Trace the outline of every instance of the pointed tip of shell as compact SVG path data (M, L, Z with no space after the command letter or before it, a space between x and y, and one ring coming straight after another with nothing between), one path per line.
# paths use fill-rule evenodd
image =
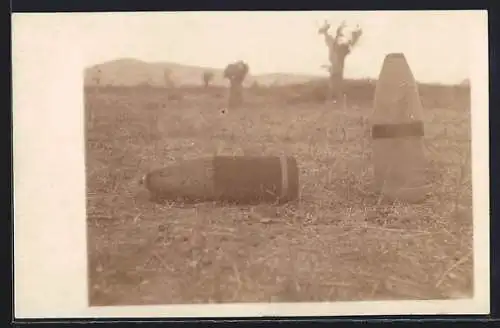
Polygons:
M389 59L398 58L405 58L404 54L402 53L391 53L387 55L386 58L391 58Z

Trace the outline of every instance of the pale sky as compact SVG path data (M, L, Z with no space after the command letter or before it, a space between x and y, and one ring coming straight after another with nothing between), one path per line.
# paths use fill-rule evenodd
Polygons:
M350 24L360 24L364 31L359 44L347 59L345 74L346 78L377 78L385 55L392 52L404 52L417 81L425 82L458 83L469 76L469 39L475 37L468 26L484 23L484 12L465 11L357 12L330 12L309 11L304 12L186 12L90 13L65 14L65 24L71 24L75 38L85 51L85 62L88 66L123 57L140 59L146 61L164 61L218 68L222 68L230 62L242 59L250 65L251 74L281 72L325 75L326 71L320 67L328 63L327 50L322 37L316 31L326 18L330 21L334 29L344 19Z

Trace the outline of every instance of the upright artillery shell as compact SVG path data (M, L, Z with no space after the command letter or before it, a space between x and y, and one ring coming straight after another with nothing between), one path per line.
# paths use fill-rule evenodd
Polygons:
M242 204L247 204L269 202L288 202L298 198L299 190L299 177L296 159L292 157L282 157L264 156L260 157L242 156L216 156L212 157L189 160L148 173L144 178L145 186L155 198L166 200L180 200L193 202L212 201L223 201Z
M425 166L425 158L422 138L424 134L424 128L422 120L422 107L417 85L413 75L404 55L400 53L393 53L386 56L376 87L372 119L373 159L374 163L375 185L378 190L390 199L411 202L417 202L422 200L428 191L426 187L424 170Z

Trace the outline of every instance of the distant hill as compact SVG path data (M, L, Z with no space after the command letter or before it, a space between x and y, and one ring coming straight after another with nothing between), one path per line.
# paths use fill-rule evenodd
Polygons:
M218 69L214 68L185 65L167 62L152 62L150 63L135 59L124 58L107 62L90 67L85 70L85 85L95 85L96 77L100 74L100 85L127 86L146 84L157 86L162 86L166 85L164 75L165 70L171 70L171 78L175 85L202 85L202 72L211 71L215 74L211 84L214 85L227 85L228 81L222 77L223 68ZM302 83L321 78L313 75L307 75L280 73L257 75L252 75L250 66L250 73L245 80L244 85L249 86L256 82L260 85L281 85Z

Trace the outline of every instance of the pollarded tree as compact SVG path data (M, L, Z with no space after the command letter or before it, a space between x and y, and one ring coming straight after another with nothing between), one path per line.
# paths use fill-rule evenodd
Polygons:
M345 60L352 50L357 44L363 32L359 25L352 29L348 28L347 23L343 22L337 27L335 36L333 36L328 32L331 26L326 20L324 24L318 31L319 35L324 35L325 43L329 49L328 57L330 64L328 68L329 74L329 99L333 98L337 101L342 100L344 95L344 76Z
M228 107L231 108L237 107L241 105L243 101L243 82L249 71L249 68L248 64L241 60L227 65L224 71L224 78L228 79L230 83L228 103Z
M210 71L204 71L202 77L205 89L206 87L207 89L210 83L213 79L214 77L214 73Z

